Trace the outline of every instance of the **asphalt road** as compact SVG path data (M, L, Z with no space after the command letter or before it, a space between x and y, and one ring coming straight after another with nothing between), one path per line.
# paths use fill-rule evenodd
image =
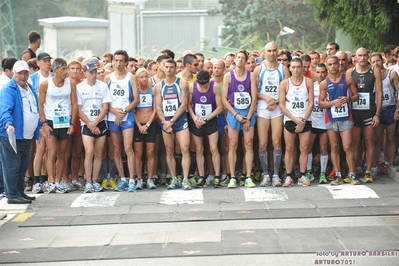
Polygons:
M107 191L103 193L83 194L80 190L65 194L42 194L30 205L8 205L5 199L0 200L0 213L5 213L9 216L0 222L0 263L11 265L23 263L30 265L122 265L217 265L333 265L399 265L399 183L386 176L382 176L372 184L363 184L359 186L345 185L334 187L312 183L312 187L270 188L260 188L214 189L209 187L190 191L173 190L168 192L164 187L132 193Z

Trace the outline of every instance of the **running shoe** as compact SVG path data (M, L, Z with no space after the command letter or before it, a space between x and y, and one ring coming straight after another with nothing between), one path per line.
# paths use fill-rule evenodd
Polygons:
M72 191L72 187L70 183L68 181L66 182L62 181L59 183L63 183L61 184L66 188L67 192L71 192Z
M220 182L220 178L216 177L215 176L214 183L214 188L220 188L221 186Z
M116 190L114 189L118 187L118 186L114 178L110 178L109 182L108 186L109 184L109 188L110 186L112 190Z
M378 179L378 169L376 166L375 168L371 168L371 175L373 179Z
M80 180L74 180L73 179L72 184L75 188L79 190L83 190L84 188L84 186Z
M360 182L354 174L350 174L349 177L351 180L351 184L354 185L359 185L360 183Z
M364 174L365 182L366 183L373 183L373 177L370 171L366 171L365 176Z
M198 181L195 187L197 188L201 188L206 187L206 181L204 177L202 176L201 175L198 179Z
M128 188L128 192L135 192L137 189L136 184L132 179L130 182L129 180Z
M320 173L319 180L319 184L327 184L327 179L325 173Z
M165 181L166 179L166 185L169 185L170 184L172 180L172 176L169 174L167 175Z
M89 182L87 182L85 186L85 188L83 192L84 193L93 193L94 191L93 185Z
M221 182L221 186L228 186L228 185L230 182L231 178L227 177Z
M271 186L271 180L269 175L267 174L268 175L263 175L263 179L260 184L260 188L261 187Z
M283 187L291 187L293 182L292 178L289 176L287 176L284 181Z
M32 191L33 185L33 178L26 178L25 183L25 191Z
M107 179L103 179L101 185L101 186L104 190L107 189L108 189L109 185L109 180Z
M305 174L306 178L310 181L308 182L312 182L314 180L314 176L312 172L308 172Z
M87 182L85 186L84 193L93 193L94 191L93 185L89 182Z
M384 165L381 170L381 173L386 174L389 172L389 165L385 164Z
M281 181L278 175L273 175L272 180L272 186L276 187L280 187L281 185Z
M343 182L346 183L351 183L351 179L348 175L347 177L343 178Z
M94 192L104 192L104 188L100 185L101 184L96 181L94 181L93 180L92 185Z
M209 176L206 178L206 184L210 186L213 184L214 184L214 182L215 176L211 175L207 175Z
M177 178L172 178L171 182L170 183L167 188L167 189L171 190L172 189L176 189L180 188L180 185Z
M310 182L306 176L304 175L302 175L301 178L298 179L298 186L311 186Z
M118 186L113 190L117 191L121 191L119 192L123 191L128 188L128 183L127 185L126 181L121 180L121 181Z
M254 182L252 181L251 177L247 177L245 180L245 187L250 188L255 188L256 186Z
M143 180L142 179L138 179L136 185L137 190L142 190L143 188Z
M189 183L188 179L183 179L182 184L182 190L190 190L192 189L190 185L190 181Z
M148 178L147 184L147 188L150 189L155 189L156 187L156 186L153 181L153 178L149 179Z
M229 182L227 187L230 188L236 188L237 186L237 182L235 178L231 178Z
M55 192L61 194L66 193L68 192L64 185L62 184L64 183L59 182L55 184Z
M254 176L254 180L259 181L260 181L262 176L260 171L256 172Z
M35 183L32 188L32 193L36 194L40 194L44 192L43 191L42 184L38 183Z
M330 173L327 177L328 180L330 181L334 181L335 179L335 173L336 173L335 169L332 169Z
M340 185L344 183L344 179L340 176L336 176L334 180L330 183L330 185L335 186Z
M187 180L189 181L191 187L196 187L197 185L197 181L195 176L193 176Z

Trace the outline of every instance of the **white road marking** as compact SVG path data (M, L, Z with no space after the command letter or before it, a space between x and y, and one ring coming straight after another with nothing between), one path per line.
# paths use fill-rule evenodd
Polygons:
M337 186L325 185L319 185L319 187L323 187L329 190L332 195L334 199L347 199L368 198L379 198L379 196L373 190L368 187L363 185L358 185L344 184L342 185Z
M253 201L257 202L274 201L284 201L288 200L288 196L284 190L282 189L277 188L273 187L274 188L253 188L249 189L245 188L241 188L244 192L245 196L245 200L246 202Z
M25 211L28 208L29 204L8 204L7 202L7 198L3 197L0 201L0 213L8 213L6 214L15 213L21 213ZM44 195L42 194L35 194L33 195L29 194L29 196L34 196L37 198L40 196Z
M165 190L162 194L161 198L160 199L160 204L170 205L181 204L204 204L203 189L196 189L183 191L184 190L177 190Z
M71 207L105 207L114 206L115 203L117 199L120 195L120 193L102 192L100 193L94 193L82 194L78 197L75 200L71 205Z

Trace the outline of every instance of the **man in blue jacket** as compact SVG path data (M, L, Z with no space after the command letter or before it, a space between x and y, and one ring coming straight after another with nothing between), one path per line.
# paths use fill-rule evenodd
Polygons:
M39 123L38 103L37 94L27 82L29 77L29 65L24 61L20 60L15 63L13 69L14 75L10 82L4 87L0 91L0 149L2 164L8 166L3 169L6 196L9 204L30 204L36 197L30 197L24 193L24 177L29 164L30 154L30 150L32 139L37 139L39 131L38 123ZM16 153L11 145L9 139L11 135L15 135L16 141Z

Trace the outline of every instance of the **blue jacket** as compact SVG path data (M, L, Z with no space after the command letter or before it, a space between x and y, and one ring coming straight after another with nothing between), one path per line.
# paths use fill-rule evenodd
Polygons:
M35 91L38 96L39 83L38 85L39 79L39 75L38 71L34 73L29 76L28 83L33 86L33 91ZM53 77L54 75L51 71L50 73L50 77Z
M21 93L19 88L13 77L10 82L1 89L0 90L0 137L8 137L5 126L11 124L14 126L15 130L16 139L24 140L23 133L24 124L23 113L23 105ZM37 103L38 103L38 99L37 94L35 90L33 90L32 86L28 84L28 85L32 91ZM34 135L34 139L38 139L39 135L39 124L35 131Z

